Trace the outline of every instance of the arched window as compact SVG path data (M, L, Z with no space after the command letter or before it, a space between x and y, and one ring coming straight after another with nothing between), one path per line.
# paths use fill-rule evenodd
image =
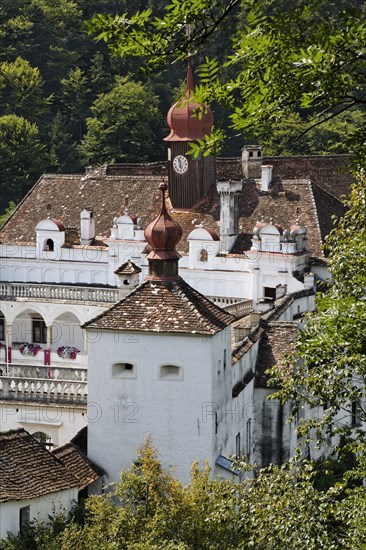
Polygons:
M164 365L160 366L159 374L159 378L161 379L174 380L178 380L182 378L182 368L178 366L168 364L170 365Z
M48 450L51 451L53 447L53 442L52 438L43 432L34 432L33 436L40 444Z
M257 153L257 157L261 157L261 151L258 151Z
M206 249L201 249L200 254L200 261L203 262L207 262L208 260L208 253Z
M121 362L119 363L114 363L112 366L112 377L127 378L134 378L136 375L135 365L125 362Z
M47 239L47 241L45 243L44 250L47 251L54 251L54 241L51 239Z
M249 157L253 157L253 151L250 151L249 153Z

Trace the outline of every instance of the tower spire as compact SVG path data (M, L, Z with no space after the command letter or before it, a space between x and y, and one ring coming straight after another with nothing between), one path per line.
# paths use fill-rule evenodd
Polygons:
M163 181L159 186L162 196L161 209L159 215L145 228L145 237L151 248L151 250L147 257L149 264L149 279L171 279L179 277L178 272L178 261L181 256L176 250L175 247L182 237L182 229L180 225L172 219L167 210L165 200L165 192L168 186Z

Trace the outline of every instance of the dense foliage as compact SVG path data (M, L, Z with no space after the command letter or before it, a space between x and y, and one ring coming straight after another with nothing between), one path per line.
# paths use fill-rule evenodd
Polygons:
M191 481L184 487L170 471L164 470L152 445L148 440L139 451L137 465L121 473L121 477L114 490L101 496L90 497L86 502L86 514L83 522L75 513L68 524L59 515L47 525L36 523L21 535L11 536L0 544L1 550L210 550L217 549L234 550L254 548L258 550L353 550L365 548L366 531L363 519L366 508L366 496L363 488L348 488L344 480L322 492L314 487L317 470L310 464L297 464L295 460L282 467L271 467L257 472L255 479L250 475L240 483L211 478L209 467L199 468L197 464L192 464Z
M163 139L165 132L162 114L167 111L174 97L173 88L185 74L175 67L162 76L159 72L147 75L143 71L146 62L141 58L138 63L113 57L102 43L97 44L87 33L84 23L97 13L115 13L127 3L110 0L3 0L0 7L0 120L1 145L0 156L0 215L4 213L10 200L18 202L44 171L69 172L82 171L87 164L110 162L114 160L131 161L165 159ZM107 111L105 105L109 99L122 101L118 109ZM157 0L145 3L158 9L161 3ZM118 79L123 79L125 86L123 91Z
M163 60L181 59L192 54L199 58L200 52L207 52L209 43L218 39L219 29L224 28L230 39L230 48L223 51L220 58L209 51L200 68L201 84L196 91L196 99L209 104L219 103L229 110L232 129L248 136L261 137L275 131L278 121L285 121L294 111L301 114L303 130L334 118L345 110L357 107L363 115L358 138L353 141L353 149L360 149L364 142L366 90L365 81L366 41L365 2L334 2L330 0L315 0L296 2L285 0L188 0L184 2L173 1L168 7L164 17L158 17L149 9L129 17L115 18L111 16L98 16L91 27L118 55L146 55L153 66L160 66ZM215 151L225 135L224 130L218 129L215 135L199 146ZM231 26L233 13L237 22L236 27Z
M297 345L297 364L290 361L286 367L282 367L274 372L277 382L281 384L279 395L285 401L291 400L295 415L305 404L313 408L320 407L320 416L310 415L311 420L305 418L297 429L304 434L315 433L319 441L328 435L337 435L342 446L356 451L360 463L364 467L366 463L366 407L366 269L366 182L364 174L360 174L347 202L348 212L327 238L326 246L329 251L329 268L334 281L327 293L319 295L317 299L317 312L308 315L306 326L301 332Z

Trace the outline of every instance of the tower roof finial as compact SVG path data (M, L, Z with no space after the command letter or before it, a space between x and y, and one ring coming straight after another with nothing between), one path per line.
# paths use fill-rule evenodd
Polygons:
M163 182L158 186L162 194L162 200L160 214L145 228L145 237L152 249L147 258L155 261L178 260L180 256L175 247L182 237L182 229L180 225L172 219L167 210L165 200L165 192L167 189L167 184Z

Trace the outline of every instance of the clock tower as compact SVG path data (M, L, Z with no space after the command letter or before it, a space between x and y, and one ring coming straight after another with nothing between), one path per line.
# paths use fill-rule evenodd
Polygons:
M187 70L186 90L183 96L170 109L167 116L167 120L171 133L164 139L168 142L169 176L169 194L173 208L184 209L190 209L197 203L204 198L215 177L215 157L213 156L195 158L191 155L187 155L191 143L203 138L211 133L214 119L212 111L208 108L198 118L197 113L203 106L196 103L193 98L194 93L193 74L191 62L189 59Z

